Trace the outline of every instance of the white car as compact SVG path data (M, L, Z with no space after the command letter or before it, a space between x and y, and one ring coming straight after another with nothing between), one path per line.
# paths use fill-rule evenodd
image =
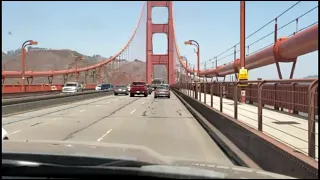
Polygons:
M3 128L2 129L2 140L9 140L7 131Z
M77 82L68 82L63 86L62 91L62 93L69 93L82 92L84 89L82 85L83 84L81 84Z

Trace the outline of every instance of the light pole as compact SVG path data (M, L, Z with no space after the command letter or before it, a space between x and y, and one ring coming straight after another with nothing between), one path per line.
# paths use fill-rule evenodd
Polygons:
M185 82L186 80L186 85L187 95L189 95L188 86L188 60L185 56L181 56L181 57L186 63L186 77Z
M82 60L85 59L81 56L76 56L75 61L75 71L74 69L75 73L75 81L77 82L78 81L77 70L78 69L77 64L78 60Z
M30 45L37 45L38 43L37 41L29 40L25 41L22 45L22 49L21 47L22 53L22 61L21 78L22 92L25 92L25 86L24 82L25 76L25 48Z
M179 86L179 91L181 88L181 68L180 64L177 64L176 67L177 67L176 72L176 76L177 74L176 79L178 80Z
M197 50L196 55L197 53L197 76L201 77L200 76L199 72L200 74L200 47L198 42L194 40L188 40L190 41L185 41L184 44L187 45L192 45L196 46ZM195 82L195 98L198 99L198 88L197 79Z

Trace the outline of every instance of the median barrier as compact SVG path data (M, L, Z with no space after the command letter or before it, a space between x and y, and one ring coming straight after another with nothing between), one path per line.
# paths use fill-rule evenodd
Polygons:
M80 101L88 99L111 95L114 93L111 91L89 91L87 92L83 92L66 94L52 95L41 96L24 98L18 98L10 100L2 100L2 116L7 116L28 111L46 108L63 104L74 103L72 102Z

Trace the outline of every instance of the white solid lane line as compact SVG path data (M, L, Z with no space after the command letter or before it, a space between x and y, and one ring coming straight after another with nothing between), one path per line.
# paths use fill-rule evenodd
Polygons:
M79 111L82 112L87 111L84 109L82 110Z
M109 130L104 134L97 140L99 142L113 130L111 129Z

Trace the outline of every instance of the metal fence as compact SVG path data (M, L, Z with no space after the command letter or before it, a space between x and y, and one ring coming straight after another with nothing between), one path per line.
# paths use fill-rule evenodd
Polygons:
M316 137L318 134L316 131L316 126L318 111L318 79L288 79L284 80L270 80L242 81L248 83L248 87L238 87L238 82L222 82L198 83L198 100L205 103L209 102L210 106L213 107L215 102L216 108L223 112L223 109L230 112L233 111L233 118L238 120L238 115L239 110L243 112L245 109L241 107L238 107L238 102L244 99L245 103L255 105L256 108L254 117L246 117L246 118L256 122L255 126L259 131L263 131L263 126L268 129L273 128L272 132L278 132L283 134L279 136L287 136L287 139L296 139L294 141L300 141L307 146L305 152L302 147L293 147L302 151L303 151L311 157L316 158L316 149L318 149L318 145L316 145ZM279 125L282 123L288 125L291 132L287 132L280 126L271 126L263 121L264 118L269 120L270 118L263 114L263 109L270 109L278 111L287 111L292 114L298 114L303 113L307 114L307 120L302 120L305 122L297 123L290 121L285 122L274 118L271 122ZM183 83L181 82L173 85L173 88L177 88L181 90L186 90L186 94L192 97L195 97L195 83ZM232 101L233 109L225 109L223 100L225 98ZM284 137L278 139L286 144ZM241 90L245 90L245 93L242 92L243 98L241 95ZM300 138L298 132L304 135ZM274 138L279 138L274 135L270 134L270 136L274 136ZM208 98L207 95L211 95ZM239 114L243 117L244 115Z

